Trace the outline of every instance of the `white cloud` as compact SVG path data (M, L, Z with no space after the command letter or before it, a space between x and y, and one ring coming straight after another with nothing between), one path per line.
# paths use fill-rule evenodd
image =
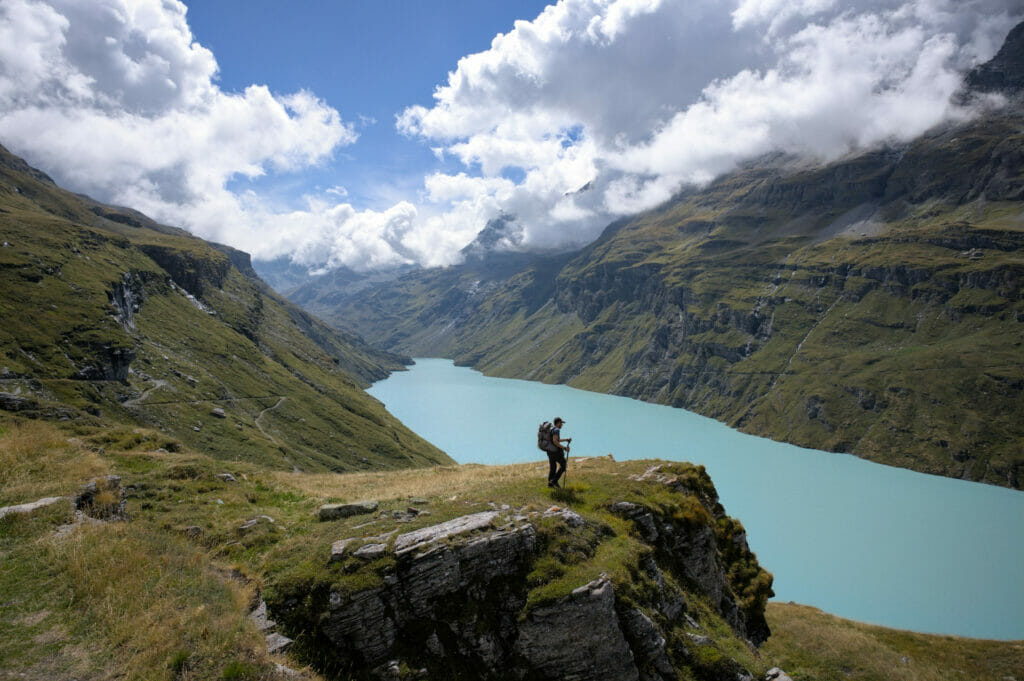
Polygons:
M513 167L525 171L524 181L489 194L496 202L489 216L514 214L525 229L528 245L547 246L592 239L612 217L653 207L671 197L684 183L704 183L751 157L777 149L825 160L885 142L907 140L944 121L965 114L949 103L966 69L991 56L1024 10L1016 0L857 0L741 0L731 4L712 0L629 2L622 0L563 0L531 22L518 22L512 32L496 37L488 51L462 58L446 84L437 88L433 107L411 106L397 118L399 131L431 141L439 156L452 155L487 179ZM571 192L589 181L589 190L577 195Z
M342 121L339 113L308 91L281 95L255 84L238 93L223 92L216 84L217 65L212 53L194 41L187 24L185 5L174 0L5 0L0 7L0 141L48 171L61 183L110 202L132 206L164 221L184 226L203 237L229 243L265 258L294 251L300 258L316 252L319 262L344 263L361 269L408 262L399 239L415 209L404 203L382 213L357 211L344 204L319 204L315 210L282 213L253 193L237 195L226 188L233 176L256 178L270 171L288 172L326 161L338 148L356 141L355 126Z
M658 205L688 182L704 183L753 156L777 149L824 159L892 140L904 140L961 113L949 103L964 70L992 55L1024 10L1016 0L563 0L494 39L489 50L464 57L435 93L432 106L410 106L395 117L398 131L431 149L438 160L463 164L457 173L426 172L419 196L395 195L389 208L362 211L347 203L341 184L310 199L302 210L282 209L264 195L230 190L232 179L295 171L329 161L375 121L361 117L354 125L311 92L277 94L258 84L234 93L219 89L215 56L193 39L182 2L166 0L4 0L0 6L0 141L77 191L136 208L203 236L248 250L261 259L290 253L297 262L319 267L377 268L412 262L433 265L452 263L489 219L512 214L527 247L567 246L591 240L614 217Z
M767 26L769 34L778 32L788 22L794 19L810 17L836 7L838 0L741 0L732 14L734 28L740 29L750 25Z

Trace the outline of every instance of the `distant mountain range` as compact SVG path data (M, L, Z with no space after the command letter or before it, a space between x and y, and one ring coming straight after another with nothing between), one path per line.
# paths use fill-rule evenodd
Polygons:
M373 349L355 335L331 329L273 291L258 278L246 253L197 239L182 230L161 225L132 210L104 205L57 187L50 178L0 147L0 357L0 408L26 416L68 420L79 430L113 422L146 428L170 448L184 444L219 458L249 460L274 468L309 471L341 471L450 462L449 458L403 426L361 388L401 367L405 358Z
M498 253L475 247L462 266L413 272L369 287L335 286L330 278L312 279L289 296L329 322L355 329L371 342L413 356L446 356L490 374L561 383L689 408L751 433L921 471L1020 488L1024 483L1024 110L1022 99L1024 27L1015 27L995 59L970 73L960 99L984 110L970 122L938 128L911 142L863 152L824 165L779 155L758 159L704 187L686 189L660 208L609 225L597 242L571 254ZM985 103L984 93L999 93L1007 101L1000 107Z

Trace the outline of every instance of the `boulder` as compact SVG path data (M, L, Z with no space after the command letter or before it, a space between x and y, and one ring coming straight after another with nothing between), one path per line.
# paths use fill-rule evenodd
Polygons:
M358 515L374 513L378 508L378 503L375 501L363 501L352 503L341 503L325 504L319 507L318 512L319 521L327 521L336 520Z
M753 676L720 647L722 631L701 627L690 614L689 595L705 600L732 628L737 640L751 646L766 630L751 627L763 614L754 603L740 610L729 571L737 557L751 561L742 528L717 522L725 517L712 487L698 485L695 493L673 467L649 470L642 483L665 486L703 507L681 515L635 501L612 503L609 510L632 521L634 537L644 537L652 550L639 556L634 572L644 587L617 594L617 586L604 574L582 576L577 588L535 603L537 583L529 578L552 550L565 545L585 547L601 532L591 519L566 508L554 507L538 512L492 504L492 508L407 532L370 537L344 537L332 543L330 561L346 561L342 570L331 569L332 576L366 570L367 580L336 580L332 577L314 590L301 583L287 583L270 605L287 632L303 631L316 637L325 664L343 678L392 678L396 668L407 678L539 679L662 681L680 678L691 663L703 671L694 678L752 680ZM543 524L543 541L535 524L547 517L562 521ZM390 510L381 513L380 523L396 522ZM389 557L364 568L354 558L370 560ZM701 667L704 657L715 657L714 669Z
M196 539L202 536L203 532L203 528L199 526L195 525L191 525L180 528L181 533L187 537L191 539Z
M62 501L66 501L66 497L45 497L34 502L4 507L0 507L0 520L8 515L23 514L27 514L39 509L49 506Z

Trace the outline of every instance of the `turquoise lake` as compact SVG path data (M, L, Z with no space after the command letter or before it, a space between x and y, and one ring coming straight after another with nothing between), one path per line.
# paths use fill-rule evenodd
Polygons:
M743 434L715 421L687 411L614 396L525 381L491 378L443 359L418 359L409 372L397 372L368 390L400 420L461 463L503 464L547 460L535 446L537 423L560 416L566 420L563 436L573 438L568 477L572 483L572 457L612 454L618 460L648 458L688 461L705 465L728 513L741 520L761 564L774 574L775 600L808 604L846 618L916 631L998 639L1024 639L1024 492L933 476L870 463L849 455L820 452ZM539 486L547 472L538 473Z

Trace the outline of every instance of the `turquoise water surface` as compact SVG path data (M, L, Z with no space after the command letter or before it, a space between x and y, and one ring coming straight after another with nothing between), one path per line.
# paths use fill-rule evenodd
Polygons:
M573 438L572 456L614 455L616 459L657 458L705 464L728 513L742 521L761 564L774 574L776 599L812 605L843 617L902 629L985 638L1024 639L1024 492L923 474L867 462L852 456L811 450L743 434L715 421L687 411L614 396L526 381L491 378L441 359L418 359L409 372L397 372L369 389L400 420L461 463L501 464L545 460L535 444L538 422L560 416L566 420L563 436Z

